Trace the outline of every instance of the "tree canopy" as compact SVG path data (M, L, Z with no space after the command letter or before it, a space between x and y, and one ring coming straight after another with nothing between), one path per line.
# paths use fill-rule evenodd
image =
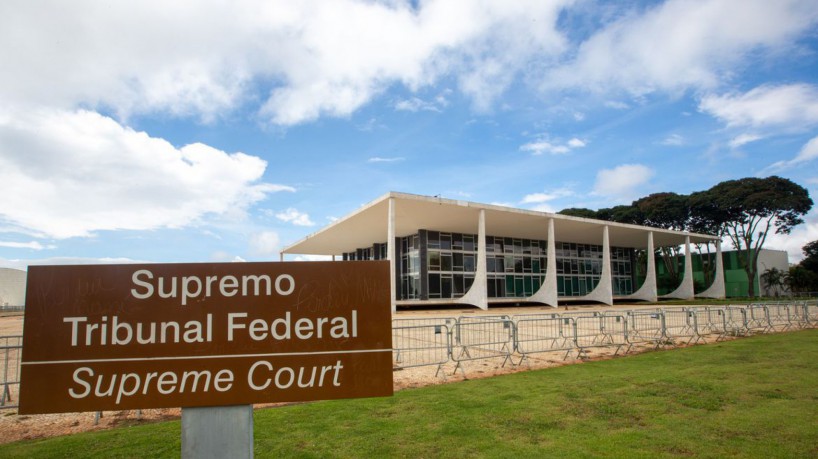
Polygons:
M789 234L795 226L803 223L803 216L812 208L813 202L806 189L786 178L772 176L765 178L751 177L721 182L710 189L693 193L688 196L670 192L655 193L639 199L631 204L601 209L595 212L589 209L567 209L559 213L577 215L569 212L583 211L585 217L624 223L630 223L675 230L702 233L721 237L728 236L736 249L749 279L749 295L754 296L758 256L770 233ZM815 268L814 272L818 273L818 240L804 247L807 265ZM666 263L668 263L668 253L663 253ZM668 252L664 247L658 250ZM672 274L673 268L668 267Z

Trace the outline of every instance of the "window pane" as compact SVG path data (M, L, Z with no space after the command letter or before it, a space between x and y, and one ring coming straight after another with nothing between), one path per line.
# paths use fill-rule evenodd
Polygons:
M441 298L452 298L452 278L448 276L442 276L441 279Z
M466 272L474 272L475 270L475 256L473 255L467 255L463 257L463 270Z
M429 274L429 297L440 298L440 274Z

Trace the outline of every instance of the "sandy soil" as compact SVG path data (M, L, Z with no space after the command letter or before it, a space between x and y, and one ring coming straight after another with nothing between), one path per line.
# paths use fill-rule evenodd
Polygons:
M97 419L96 413L76 413L37 415L18 415L15 409L0 409L0 444L19 440L43 438L131 425L179 418L181 409L170 409L153 409L137 411L125 411L105 412ZM467 379L476 379L522 371L573 364L581 364L583 360L563 359L564 352L552 352L533 355L520 365L504 364L501 358L488 359L465 362L464 367ZM458 382L466 379L462 371L455 372L455 364L450 362L440 368L429 366L398 370L393 373L395 390ZM463 309L416 311L399 311L395 317L456 317L461 315L496 314L510 315L530 313L576 311L611 310L611 307L569 306L556 309L544 307L497 308L487 312L470 309ZM23 321L22 313L0 315L0 336L22 335ZM613 358L614 348L595 348L589 350L589 359L594 360ZM653 306L639 306L627 305L615 309L656 308ZM648 345L632 349L631 353L641 352L651 349ZM258 409L274 405L257 405ZM11 395L16 401L16 392ZM520 359L515 355L515 363ZM709 341L715 341L713 336Z

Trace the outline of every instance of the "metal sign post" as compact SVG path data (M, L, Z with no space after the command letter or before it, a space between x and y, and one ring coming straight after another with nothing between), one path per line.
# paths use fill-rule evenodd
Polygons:
M253 457L253 405L238 405L239 406L182 408L182 426L181 438L182 458L213 459L231 458L236 459L248 459Z

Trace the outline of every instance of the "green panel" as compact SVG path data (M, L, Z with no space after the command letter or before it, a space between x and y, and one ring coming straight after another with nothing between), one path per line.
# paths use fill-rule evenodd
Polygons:
M730 282L741 283L748 284L748 279L745 270L725 270L725 282Z

